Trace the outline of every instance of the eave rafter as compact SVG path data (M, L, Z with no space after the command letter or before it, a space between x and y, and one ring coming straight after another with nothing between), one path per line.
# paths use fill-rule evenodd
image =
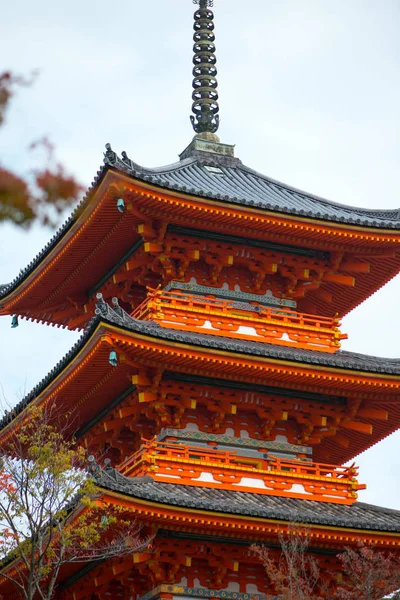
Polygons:
M118 446L122 451L125 442L117 440L119 432L131 422L134 430L134 415L147 416L146 427L136 433L151 438L156 432L154 427L182 425L192 412L194 403L217 432L228 418L234 421L234 413L243 414L238 396L215 397L213 401L189 393L188 387L179 396L176 390L170 394L162 381L160 363L167 370L191 376L207 377L211 380L221 379L231 382L244 382L251 387L268 383L272 386L330 396L343 396L350 398L344 415L339 407L333 411L317 402L313 410L310 404L307 410L295 410L294 400L275 398L276 410L254 412L255 424L262 427L263 435L288 427L297 444L300 440L317 442L321 434L321 449L328 448L332 457L319 454L319 461L326 462L348 460L397 428L400 420L400 376L352 371L235 353L196 346L126 331L113 325L100 323L85 344L63 370L29 401L41 404L56 399L58 406L65 407L74 414L79 412L79 422L73 422L76 428L83 427L92 420L97 413L107 410L93 431L113 444L118 441ZM121 394L124 400L108 413L107 405ZM110 350L117 351L118 366L109 365ZM2 437L7 436L13 421L0 432ZM89 440L91 431L84 433L83 438ZM132 451L136 439L131 436ZM90 400L96 396L95 406Z
M274 385L292 389L300 389L317 393L346 394L354 398L349 405L350 412L333 427L332 438L326 436L327 451L322 448L321 460L327 461L332 450L339 452L340 462L347 460L364 450L398 427L399 411L398 400L388 408L385 403L385 398L398 398L400 380L396 377L358 372L350 372L339 369L331 369L268 359L251 358L237 354L231 355L227 352L188 347L183 344L166 345L157 341L142 343L140 335L131 337L120 333L114 337L110 329L109 343L119 350L122 361L133 360L137 364L156 368L160 362L172 370L211 377L225 377L232 381L245 381L249 384L260 384L267 378ZM313 427L311 431L317 433L316 424L311 421ZM161 403L157 408L162 416ZM382 400L380 404L376 404L379 396ZM182 416L183 406L178 413ZM304 417L299 414L299 422ZM341 433L337 432L340 424Z
M242 207L216 200L209 200L172 191L167 192L149 184L132 180L129 176L119 173L117 186L120 194L133 194L135 198L135 210L143 210L149 220L160 218L160 208L163 204L166 210L161 212L166 221L177 221L192 226L196 215L201 215L195 222L208 226L213 223L212 231L222 231L225 227L238 235L242 232L247 235L251 232L251 238L262 239L271 239L270 235L287 235L287 243L303 246L305 238L310 242L310 246L317 248L323 246L327 249L334 249L331 244L340 244L346 238L346 244L355 245L369 241L369 252L373 253L373 247L385 246L389 249L392 245L400 242L399 234L391 230L369 227L363 227L304 218L247 207ZM343 248L343 244L335 248Z
M390 375L347 370L261 357L189 345L174 341L173 345L166 340L147 337L139 333L126 333L113 325L107 326L108 334L104 340L130 355L134 353L136 360L145 361L149 365L157 369L161 356L167 367L179 371L197 374L201 372L204 376L215 377L218 372L229 374L229 379L240 381L244 380L255 383L262 383L267 375L273 385L279 385L279 382L285 381L285 387L292 387L324 393L334 390L338 393L342 390L350 390L358 392L367 392L398 393L400 386L400 378Z
M105 489L99 485L97 500L109 507L116 506L119 513L136 520L148 531L155 534L151 549L101 562L95 562L82 568L77 565L62 570L57 596L61 600L89 600L94 592L128 599L132 593L142 595L152 588L169 584L186 577L188 586L196 585L195 578L200 579L200 585L212 589L223 589L239 576L245 581L256 581L260 591L269 592L269 581L254 552L249 549L250 543L260 541L270 548L271 556L279 558L278 535L291 525L290 521L245 516L169 505L141 499ZM355 546L361 539L364 543L400 552L400 534L379 531L309 524L307 529L310 540L310 552L316 552L320 565L328 575L327 582L335 582L340 567L335 555L344 545ZM2 580L0 591L8 594L8 581Z
M288 526L292 522L263 518L255 518L250 516L232 515L222 512L205 511L194 508L187 508L158 503L133 497L99 488L106 503L122 506L125 510L134 512L140 520L156 523L158 527L164 527L181 531L198 531L205 535L222 535L234 538L242 538L255 540L260 539L271 542L276 541L279 533L283 528ZM367 544L390 546L394 548L400 548L400 533L390 532L384 532L377 530L367 530L343 527L324 526L306 523L310 533L311 546L318 539L318 546L327 547L341 547L345 544L357 543L357 539L361 539Z
M230 544L210 541L205 538L194 541L157 536L154 541L154 549L152 555L146 560L139 554L136 563L132 565L132 560L119 560L107 565L94 566L90 573L86 573L75 581L71 579L64 582L65 593L60 600L68 599L68 593L73 595L74 600L86 600L93 591L98 594L116 592L116 582L129 584L129 589L140 597L149 587L155 590L162 589L166 592L173 592L183 596L198 579L203 589L215 589L215 595L219 597L219 590L223 589L240 576L244 582L256 581L258 589L263 592L269 592L269 582L261 565L254 552L249 550L248 544L233 548ZM339 565L336 558L328 554L319 555L319 561L329 575L326 580L335 579L333 572L338 570ZM175 582L180 581L183 576L187 580L187 586L177 586ZM270 553L278 559L278 549L272 548Z
M268 579L254 552L249 549L251 543L259 541L268 546L272 557L279 557L278 534L290 526L290 521L248 517L218 512L190 509L139 499L99 487L99 497L109 505L114 505L128 517L137 519L155 533L151 551L114 559L76 572L62 581L59 599L87 600L94 593L121 594L124 587L139 596L158 586L173 585L185 576L188 586L198 585L194 579L200 580L200 585L210 589L223 589L240 576L242 581L256 581L260 592L270 592ZM345 545L354 547L361 539L364 543L400 552L400 535L395 533L316 525L306 525L310 541L310 552L316 553L320 566L327 575L326 583L336 583L340 566L335 554Z

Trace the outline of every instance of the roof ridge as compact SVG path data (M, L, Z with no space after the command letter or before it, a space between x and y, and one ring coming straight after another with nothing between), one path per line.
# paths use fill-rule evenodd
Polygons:
M102 294L97 294L98 302L95 314L116 325L145 333L155 334L159 337L185 342L189 338L193 343L209 347L223 347L234 352L244 353L246 349L255 351L250 354L264 355L283 360L287 359L310 364L327 364L334 367L350 370L363 370L374 365L369 363L377 362L382 369L370 369L374 372L393 373L393 368L397 367L395 374L400 375L400 358L388 358L347 351L338 350L335 354L303 349L298 349L261 342L216 336L210 336L204 333L188 332L161 327L157 322L137 320L133 318L120 307L116 298L112 298L123 315L111 307L103 300ZM364 365L349 364L350 359L364 361ZM259 352L263 349L268 352Z

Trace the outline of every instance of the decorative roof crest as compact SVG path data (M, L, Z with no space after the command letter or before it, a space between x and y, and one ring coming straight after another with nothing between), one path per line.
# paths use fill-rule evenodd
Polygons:
M199 8L194 14L194 33L193 37L194 43L193 50L194 54L193 61L193 75L192 112L195 114L190 116L193 128L199 137L213 141L219 142L219 138L215 134L219 126L219 112L217 87L218 87L216 66L214 24L213 20L214 16L209 7L213 6L213 0L193 0L193 4L199 4Z

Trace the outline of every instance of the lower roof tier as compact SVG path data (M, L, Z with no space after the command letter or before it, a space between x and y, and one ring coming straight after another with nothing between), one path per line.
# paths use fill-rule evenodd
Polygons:
M234 515L243 517L269 519L287 522L300 522L304 524L353 529L378 532L389 532L400 533L400 511L359 502L349 505L316 502L309 500L297 499L228 490L221 490L158 482L147 476L134 478L125 477L113 469L105 470L100 469L95 478L98 486L106 490L123 494L130 497L165 506L179 507L199 511L208 511L226 515ZM160 511L160 506L152 507Z

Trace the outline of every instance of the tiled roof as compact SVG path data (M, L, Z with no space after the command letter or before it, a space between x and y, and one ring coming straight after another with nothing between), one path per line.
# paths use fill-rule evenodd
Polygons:
M196 152L191 156L171 165L152 169L142 167L135 163L123 151L121 159L107 143L104 162L82 201L63 225L38 255L18 275L11 283L0 285L0 298L4 297L20 284L46 256L71 227L84 206L88 203L92 192L108 169L112 168L125 173L136 179L162 188L249 207L263 209L277 213L301 216L314 219L370 227L400 229L400 210L371 210L339 204L299 190L265 176L242 164L239 159L207 152ZM213 166L217 171L206 169Z
M55 233L44 247L32 260L25 268L21 269L17 276L10 282L6 284L0 284L0 300L5 297L22 282L51 251L73 225L84 207L88 204L92 193L109 167L106 164L100 168L81 202L76 207L62 226Z
M400 532L400 511L359 502L355 502L352 506L306 500L286 498L246 492L156 482L150 477L127 478L111 468L104 470L100 468L94 478L99 487L125 494L132 497L174 506L231 514L289 521L300 521L304 523L311 524L381 531Z
M125 330L139 333L150 337L207 348L276 359L349 370L379 373L400 376L400 359L391 359L340 350L333 354L308 350L296 349L259 342L232 339L204 334L167 329L153 322L136 320L131 317L119 306L112 308L101 299L97 306L96 315L90 322L84 333L70 350L35 388L16 405L12 411L7 411L0 421L0 431L47 387L80 351L88 341L99 322L107 323L118 326Z
M191 156L169 166L152 169L143 168L132 161L123 152L122 159L108 147L106 154L106 164L125 172L137 179L146 181L157 186L194 195L285 214L304 216L310 218L372 227L393 228L400 228L400 209L390 210L371 210L339 204L302 191L272 179L242 164L239 159L208 152L196 152ZM210 169L206 167L214 167L218 170Z
M237 353L283 360L350 370L383 373L395 375L400 375L400 359L389 359L340 350L335 353L315 352L311 350L295 349L288 347L253 341L233 339L217 336L211 336L207 334L168 329L150 321L141 321L131 318L120 306L112 308L101 299L97 306L96 313L103 320L132 331L159 338L206 348L210 348Z

